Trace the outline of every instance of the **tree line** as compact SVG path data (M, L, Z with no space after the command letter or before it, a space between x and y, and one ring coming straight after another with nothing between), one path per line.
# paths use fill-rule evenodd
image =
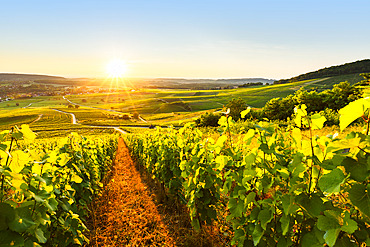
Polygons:
M286 121L291 117L294 112L294 106L301 104L305 104L307 107L307 112L309 113L319 112L326 117L327 120L326 125L337 125L339 122L339 117L338 110L342 108L352 101L359 99L362 95L362 90L357 86L369 82L370 74L368 74L364 74L365 80L356 85L352 85L348 82L344 82L334 85L332 89L319 92L314 90L310 91L305 90L302 88L284 98L274 98L268 101L262 109L253 109L250 111L249 118L253 119L262 120L265 118L272 120ZM236 121L240 120L240 113L248 107L245 101L241 98L234 98L224 107L230 109L229 115ZM205 113L194 122L200 127L212 126L216 127L221 116L221 113Z
M344 65L333 66L304 74L288 79L282 79L274 82L274 84L281 84L295 82L304 80L315 79L334 76L350 74L368 72L370 72L370 59L367 59L363 60L350 63L342 64Z

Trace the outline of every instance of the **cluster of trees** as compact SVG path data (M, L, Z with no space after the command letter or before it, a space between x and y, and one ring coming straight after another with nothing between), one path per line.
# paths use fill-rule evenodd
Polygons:
M361 73L363 74L359 74L364 77L364 80L361 81L356 83L355 86L366 86L370 85L370 73Z
M274 98L267 102L262 109L254 109L250 111L249 118L261 120L265 118L272 120L282 120L284 121L291 117L294 111L294 107L299 104L306 104L308 113L319 112L327 118L327 125L333 125L338 124L339 119L338 110L342 108L352 101L359 99L362 95L362 91L354 85L351 85L347 82L342 82L333 86L333 89L320 92L314 91L308 91L301 88L294 93L284 98ZM240 98L233 99L225 106L231 110L228 114L230 116L236 121L241 118L240 113L247 108L246 102ZM196 120L196 124L201 127L210 126L218 126L218 121L222 114L206 113ZM366 80L370 80L370 74L365 74L369 76Z
M295 82L304 80L315 79L334 76L341 75L359 73L365 72L369 72L370 70L370 59L366 59L364 60L358 61L341 65L328 67L329 68L324 68L316 71L304 74L288 79L282 79L274 82L274 84L281 84Z
M235 98L228 102L227 106L226 104L226 109L230 109L230 112L227 114L230 116L236 121L240 119L241 117L240 113L244 110L247 109L247 105L245 101L241 98ZM222 114L223 113L206 113L202 115L201 114L200 118L196 119L195 122L198 127L215 127L219 126L218 124L218 120L219 120Z
M245 83L239 86L240 87L245 87L243 88L248 87L255 86L264 85L262 82L248 82L250 83ZM268 84L267 82L266 84Z
M267 102L263 108L263 116L271 120L285 120L293 114L294 107L299 104L306 104L307 108L307 112L318 112L323 111L327 108L336 111L342 108L350 102L360 98L362 94L361 90L355 86L351 86L348 82L341 82L341 83L334 85L333 89L320 92L314 91L308 91L301 89L295 92L295 93L284 98L274 98Z
M70 104L69 103L67 107L70 108L74 108L78 109L80 106L76 104L74 105Z

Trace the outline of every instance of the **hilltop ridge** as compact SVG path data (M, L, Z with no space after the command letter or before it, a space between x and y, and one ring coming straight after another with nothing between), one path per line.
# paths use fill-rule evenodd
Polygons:
M13 73L0 73L0 81L8 81L6 80L13 81L19 81L38 80L51 80L49 79L58 80L65 80L66 78L59 76L42 75L38 74L31 74Z
M362 60L359 60L354 62L346 63L341 65L337 65L323 68L316 71L311 72L299 75L300 76L293 77L289 79L282 79L274 82L274 84L281 84L294 82L313 79L317 79L334 76L353 74L357 73L361 73L370 72L370 59L366 59Z

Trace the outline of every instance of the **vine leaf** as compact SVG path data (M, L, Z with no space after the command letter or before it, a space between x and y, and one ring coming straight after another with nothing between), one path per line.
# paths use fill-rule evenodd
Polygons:
M357 222L351 219L350 220L350 215L348 211L345 211L345 216L343 220L343 225L340 229L350 234L353 234L358 228Z
M234 198L230 198L228 206L232 215L235 217L241 217L244 210L244 202L240 200L238 201Z
M20 150L15 150L17 151L12 152L12 156L13 156L10 164L9 167L13 172L18 173L24 168L25 164L27 164L29 159L29 155L24 152Z
M32 226L36 224L32 219L31 215L31 211L33 211L28 207L21 207L15 209L16 213L14 220L9 223L9 227L10 229L19 233L23 233L24 232Z
M264 231L260 225L259 224L255 225L254 232L253 230L252 237L254 245L254 246L258 246L257 245L260 241L260 240L264 233Z
M44 233L39 227L37 230L36 228L35 235L37 239L38 239L39 243L46 243L47 241L47 240L44 235Z
M261 210L258 216L258 220L259 219L261 223L261 227L265 230L266 230L266 227L269 222L273 219L273 215L269 209L265 209Z
M241 118L245 118L246 115L250 112L251 108L252 107L248 107L248 108L240 113L241 114Z
M342 164L345 168L347 173L350 174L350 177L358 182L363 182L366 180L370 173L368 170L368 167L367 160L359 158L358 160L348 157L346 157L342 162Z
M24 124L22 125L21 126L21 131L23 134L24 139L31 141L32 141L36 138L36 134L30 129L28 125Z
M8 230L4 230L6 231L0 231L0 246L24 246L24 240L23 236L18 233Z
M318 129L322 129L324 124L325 123L327 119L323 116L322 116L318 113L315 114L311 116L312 128L314 130Z
M324 237L325 241L330 247L334 245L341 229L340 220L341 220L340 216L340 212L328 210L324 212L324 215L320 215L318 216L317 225L318 229L325 232Z
M215 161L218 166L216 166L216 169L220 170L224 170L222 169L227 165L228 161L228 157L223 155L219 155L221 156L217 156L215 160Z
M344 182L345 178L345 176L342 170L338 168L337 168L328 173L329 174L324 174L320 179L318 184L319 184L320 189L324 192L330 193L339 192L340 192L340 185Z
M290 218L289 216L283 215L280 220L281 224L281 227L283 231L283 235L285 236L289 229L290 222Z
M0 150L6 151L7 149L7 145L5 144L0 143Z
M362 184L354 184L350 190L349 191L349 198L354 206L356 206L361 212L369 217L370 217L370 185L366 186Z
M8 227L8 223L14 220L15 216L15 214L14 210L9 204L5 203L0 203L0 231L6 230Z
M359 99L350 103L346 106L343 108L339 110L340 118L340 127L341 131L358 118L364 115L365 111L370 107L370 98L366 96L366 98Z

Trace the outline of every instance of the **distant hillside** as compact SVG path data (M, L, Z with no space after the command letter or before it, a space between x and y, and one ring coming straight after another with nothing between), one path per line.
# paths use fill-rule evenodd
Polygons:
M172 78L156 78L154 79L135 79L135 85L144 87L153 88L160 88L183 89L207 89L218 88L223 87L221 88L229 87L238 86L249 83L255 83L272 84L275 80L270 79L258 78L248 78L226 79L194 79Z
M359 73L370 72L370 59L364 59L366 60L362 60L341 65L328 67L312 72L311 72L304 74L288 79L282 79L274 82L274 84L280 84L300 81L312 79L316 79L335 76L345 75Z
M0 81L25 81L44 80L62 80L66 79L64 77L54 76L43 75L31 74L25 74L7 73L0 73Z

